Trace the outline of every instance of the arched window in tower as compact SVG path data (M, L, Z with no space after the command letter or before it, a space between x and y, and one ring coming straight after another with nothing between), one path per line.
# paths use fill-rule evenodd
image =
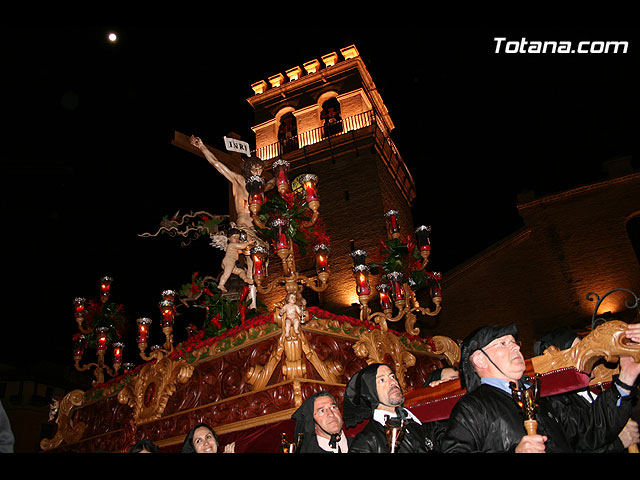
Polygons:
M291 112L290 112L283 115L280 119L280 124L278 130L278 139L280 146L280 153L283 154L298 149L297 123L295 115Z
M321 119L323 122L323 133L325 138L336 134L342 133L343 129L343 125L341 115L340 102L334 97L327 100L322 104Z
M638 263L640 263L640 214L637 214L629 219L626 225L626 229L637 259Z

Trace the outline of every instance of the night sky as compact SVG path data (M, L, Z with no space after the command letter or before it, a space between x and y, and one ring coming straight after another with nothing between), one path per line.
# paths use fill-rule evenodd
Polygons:
M252 83L355 43L396 126L391 136L416 180L417 194L414 223L432 225L433 266L444 273L522 226L516 208L518 192L532 189L540 196L605 178L601 163L618 155L631 155L632 53L584 54L496 53L496 36L512 41L631 41L631 30L505 29L496 28L480 30L392 28L381 35L372 30L305 30L305 35L281 36L272 31L251 30L251 34L240 38L236 29L189 29L96 27L71 29L3 29L1 34L3 139L1 167L4 257L2 285L5 309L0 362L12 363L36 355L71 364L71 335L76 332L71 303L75 295L96 298L101 275L114 277L112 300L123 303L132 321L141 316L156 316L161 291L188 283L194 271L217 274L220 255L204 240L183 249L175 238L139 238L140 233L155 231L164 216L200 210L223 214L228 212L226 181L203 159L170 145L172 131L198 135L207 143L224 151L223 137L233 130L254 146L253 113L246 99L253 95ZM115 44L106 39L111 29L119 35ZM129 355L138 347L128 345Z

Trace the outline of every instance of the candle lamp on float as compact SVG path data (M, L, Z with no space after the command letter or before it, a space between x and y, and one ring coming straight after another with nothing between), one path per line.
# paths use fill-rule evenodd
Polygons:
M124 344L120 342L113 342L118 335L114 326L119 320L121 315L119 307L109 301L112 278L105 276L100 279L99 302L89 302L83 297L75 297L73 301L74 315L80 333L74 336L73 356L75 369L80 372L93 369L94 378L93 385L104 383L106 374L112 377L117 376L122 364L122 359ZM97 360L81 365L82 359L88 347L95 347ZM111 366L105 363L106 353L111 343L113 350L113 361Z
M144 317L138 318L136 322L138 330L137 341L140 357L146 361L157 359L174 351L173 338L173 333L176 311L174 301L176 296L176 292L172 290L166 290L161 293L163 298L158 305L160 312L160 325L165 338L164 346L155 345L150 348L150 356L146 352L147 348L150 342L152 319L148 317Z
M249 196L248 200L249 208L251 212L254 217L259 212L265 200L264 193L264 181L262 177L257 175L253 175L246 179L246 188Z
M276 180L276 187L281 196L291 191L291 186L288 175L290 164L286 161L282 159L277 159L272 165L272 171L274 176Z
M375 287L378 293L382 311L373 313L370 308L371 296L371 290L363 290L363 280L362 276L367 269L365 264L366 252L357 250L351 253L354 260L354 274L356 282L356 290L360 305L360 318L377 322L385 332L388 328L387 322L396 322L404 318L406 332L413 335L419 334L419 329L414 327L417 320L416 313L420 313L428 316L435 316L441 311L442 295L439 281L441 277L440 273L426 271L431 249L429 238L431 227L421 226L415 230L415 243L420 260L417 265L415 257L411 257L411 261L402 262L398 259L394 259L395 263L389 263L393 266L405 265L404 271L393 269L383 273L383 282ZM388 246L392 243L397 252L402 251L408 257L415 254L408 246L402 243L397 210L389 210L384 215L387 221ZM426 308L421 306L416 297L415 290L423 284L428 288L434 308ZM419 286L411 275L417 272L422 280Z
M253 277L257 292L264 294L269 293L277 286L284 285L286 294L294 293L302 300L301 291L305 285L316 292L323 292L327 287L330 274L328 267L328 260L330 249L326 243L319 243L314 246L316 276L306 276L299 273L296 267L295 252L292 237L295 233L298 226L305 228L313 227L318 220L320 203L318 195L318 179L316 175L308 173L298 176L293 182L289 182L289 163L281 158L272 163L272 171L276 181L277 191L288 206L293 194L295 198L304 198L304 203L311 212L311 216L303 219L302 216L296 218L297 224L293 225L287 215L273 212L266 218L261 218L261 210L265 202L251 202L251 190L249 203L253 221L256 227L270 232L273 239L273 244L276 255L280 258L284 272L275 278L268 278L267 266L268 252L265 247L255 247L251 249ZM304 312L304 302L301 300Z

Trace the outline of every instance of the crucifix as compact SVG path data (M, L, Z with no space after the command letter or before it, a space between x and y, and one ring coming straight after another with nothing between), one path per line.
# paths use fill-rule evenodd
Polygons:
M205 158L214 168L229 181L229 198L231 225L244 233L248 242L268 248L268 244L257 235L248 204L249 195L246 186L246 179L252 175L262 176L264 169L262 161L256 157L250 157L244 161L241 154L237 152L224 152L208 146L198 137L185 135L175 130L172 141L173 145ZM252 261L248 250L245 254L248 278L251 288L252 307L255 307L256 291L252 281ZM267 183L266 189L273 187L274 179Z

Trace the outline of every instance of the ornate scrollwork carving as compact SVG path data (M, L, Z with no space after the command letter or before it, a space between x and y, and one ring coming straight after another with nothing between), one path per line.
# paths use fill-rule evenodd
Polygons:
M273 374L278 364L283 360L282 373L285 379L290 380L302 378L307 378L307 372L305 358L312 364L323 380L329 383L338 383L344 372L344 367L340 362L333 360L322 361L318 356L302 331L298 333L292 333L289 337L283 332L279 338L275 348L264 365L255 365L248 370L245 379L254 391L264 388Z
M84 392L80 390L74 390L69 393L61 400L56 421L58 428L55 436L51 439L42 439L39 446L45 451L58 447L63 441L69 444L78 441L81 437L85 430L86 426L83 422L74 423L73 419L71 415L73 408L82 406L84 402Z
M385 356L388 354L392 358L396 377L402 389L406 392L406 369L416 364L416 360L414 355L408 351L406 349L395 335L390 332L376 329L367 332L361 335L359 340L354 344L353 348L356 355L362 358L366 358L367 363L385 363Z
M557 347L549 347L539 356L532 359L534 370L539 373L543 373L568 367L573 367L580 371L588 373L594 372L594 377L591 383L609 381L616 370L608 369L594 368L595 363L602 359L608 362L617 363L620 356L632 356L636 361L640 361L640 344L632 343L625 335L627 323L617 320L611 320L597 327L572 348L560 351Z
M176 361L164 356L154 363L148 363L139 373L136 379L129 385L120 391L118 395L118 401L122 404L128 404L133 410L133 417L135 424L141 424L155 420L161 416L171 395L175 392L177 383L186 383L193 373L194 367L183 360Z
M450 338L445 336L433 336L431 339L435 347L433 351L434 354L443 355L446 357L450 365L458 367L461 356L461 349L457 342Z

